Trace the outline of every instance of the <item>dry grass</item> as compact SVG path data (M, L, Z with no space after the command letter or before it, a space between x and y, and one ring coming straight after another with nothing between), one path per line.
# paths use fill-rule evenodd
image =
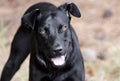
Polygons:
M96 60L92 61L85 61L86 75L86 81L120 81L120 26L120 4L119 0L113 0L115 1L107 0L81 0L65 0L67 1L61 0L56 0L58 1L53 0L49 0L49 2L51 2L55 4L56 5L60 5L61 3L68 2L72 2L76 3L79 7L81 11L82 15L83 16L79 19L73 17L72 21L72 25L74 25L74 29L75 29L79 38L82 51L88 49L88 48L91 49L95 50L97 56L101 56L105 58L103 59L101 59L97 58ZM13 37L20 23L20 19L25 10L31 5L38 2L43 1L47 1L48 3L48 0L28 0L24 1L18 0L0 0L0 74L1 72L3 67L9 55L10 45ZM28 74L29 56L28 58L23 64L21 68L17 74L14 77L12 81L27 81L28 79ZM104 17L104 14L106 10L108 10L113 14L108 17Z

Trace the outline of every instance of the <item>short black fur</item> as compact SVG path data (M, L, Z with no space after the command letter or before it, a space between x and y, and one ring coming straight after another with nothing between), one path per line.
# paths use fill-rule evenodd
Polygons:
M75 4L73 3L66 3L58 7L57 7L50 3L39 3L30 7L25 13L22 18L21 26L19 28L15 35L12 43L11 48L10 56L3 70L2 75L0 81L10 81L15 73L17 72L20 67L20 66L26 58L30 52L30 68L29 81L85 81L85 76L83 59L81 53L77 36L76 35L74 30L70 24L71 16L72 15L76 17L80 17L81 15L79 10ZM62 62L57 62L60 61Z

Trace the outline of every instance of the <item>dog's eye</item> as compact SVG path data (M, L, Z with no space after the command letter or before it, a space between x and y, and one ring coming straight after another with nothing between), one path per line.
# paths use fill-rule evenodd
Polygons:
M67 26L61 26L60 28L60 32L63 32L67 30Z
M65 31L67 28L67 26L63 26L62 29L62 31Z
M39 34L40 33L42 35L46 35L46 31L47 30L44 29L40 30Z

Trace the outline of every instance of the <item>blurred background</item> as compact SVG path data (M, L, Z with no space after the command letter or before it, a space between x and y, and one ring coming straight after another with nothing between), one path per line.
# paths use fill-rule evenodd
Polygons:
M21 20L21 18L26 9L33 4L39 2L44 2L42 1L50 2L56 5L57 6L66 2L74 2L79 8L83 17L79 18L72 17L72 22L71 22L78 36L80 42L81 48L82 53L85 61L86 77L86 81L120 81L120 0L48 0L0 0L0 76L2 71L3 67L7 60L9 56L11 43L14 35L18 28L20 24ZM28 72L29 64L29 56L22 65L20 69L13 78L12 81L28 81L28 76L29 70Z

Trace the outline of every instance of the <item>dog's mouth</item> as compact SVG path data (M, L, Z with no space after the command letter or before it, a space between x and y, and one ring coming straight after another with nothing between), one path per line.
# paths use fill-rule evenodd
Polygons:
M55 67L62 66L65 64L66 60L66 53L65 55L61 55L49 58L49 62L50 60L51 62ZM42 59L44 58L40 58L40 56L36 55L36 58L39 62L40 63L44 65L45 66L46 66L46 62Z
M56 66L61 66L65 64L65 59L66 55L62 55L60 56L59 56L51 58L52 63Z

